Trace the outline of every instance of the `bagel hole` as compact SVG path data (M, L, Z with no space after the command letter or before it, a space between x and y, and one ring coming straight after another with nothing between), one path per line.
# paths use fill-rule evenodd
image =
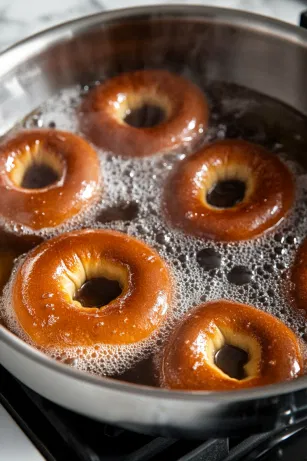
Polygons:
M145 104L140 107L133 109L127 111L124 120L125 123L133 127L138 128L147 128L154 127L162 123L166 118L166 114L164 109L157 105L149 104Z
M57 182L60 178L59 174L50 166L46 164L42 163L33 162L26 170L23 176L21 184L21 188L32 189L39 189L47 187Z
M26 189L41 189L49 187L58 182L63 176L65 172L65 165L61 157L60 153L56 152L51 149L47 148L38 141L29 145L19 151L13 162L13 167L9 173L11 181L18 187Z
M122 288L120 284L117 280L113 280L103 277L97 277L88 280L84 282L82 286L76 291L74 298L77 301L84 307L90 308L91 307L95 307L95 308L104 306L108 304L120 296L122 292Z
M215 353L214 362L217 367L230 377L239 380L241 380L247 377L244 366L249 360L248 353L242 349L228 344L225 345Z
M233 207L239 203L243 201L245 195L246 189L246 185L243 181L239 180L223 180L217 182L207 193L206 199L209 205L213 206L217 208L229 208Z

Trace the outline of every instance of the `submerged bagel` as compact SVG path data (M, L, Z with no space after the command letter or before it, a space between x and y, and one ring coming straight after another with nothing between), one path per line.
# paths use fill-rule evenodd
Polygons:
M248 388L270 384L295 378L303 373L303 361L298 340L293 332L280 321L274 317L251 306L223 300L219 300L206 303L199 306L185 317L171 335L160 358L159 369L161 386L173 389L200 390L227 390ZM244 367L246 377L240 380L232 378L222 371L215 363L215 354L226 344L231 345L246 351L248 355L248 360Z
M293 288L292 293L297 308L303 310L307 313L307 237L298 249L292 269L292 278Z
M167 216L173 226L180 228L186 233L202 238L208 238L221 241L236 241L252 239L272 229L280 223L293 204L294 196L294 184L292 175L286 166L274 155L268 152L260 146L239 140L224 140L206 146L198 152L189 156L181 162L167 184L165 192L165 206ZM241 201L228 208L218 208L208 203L208 194L217 183L228 180L239 181L245 185L244 197Z
M208 106L204 95L201 90L192 83L182 77L164 70L143 70L132 72L124 73L105 82L92 89L85 98L80 108L79 115L81 130L97 145L106 150L118 155L136 157L142 157L164 152L185 145L193 145L206 128L208 121ZM132 126L127 123L127 115L136 110L140 110L146 106L153 106L160 109L162 116L155 120L151 120L152 124L146 125L149 120L144 120L144 126ZM146 110L143 116L146 117Z
M77 214L92 202L97 195L99 182L99 162L97 154L87 142L78 136L70 133L54 130L36 130L32 131L24 131L0 146L0 215L4 220L26 226L33 230L56 227ZM53 174L53 181L46 186L38 188L27 188L22 186L25 175L29 168L33 166L46 168Z
M165 317L171 301L171 278L167 266L155 251L141 241L118 232L105 230L84 230L67 233L45 242L29 253L24 261L18 269L12 284L12 304L18 320L22 328L35 344L45 348L77 346L92 346L98 344L128 344L145 339L159 327ZM120 282L122 293L107 305L95 307L84 307L75 298L76 293L86 280L101 277Z

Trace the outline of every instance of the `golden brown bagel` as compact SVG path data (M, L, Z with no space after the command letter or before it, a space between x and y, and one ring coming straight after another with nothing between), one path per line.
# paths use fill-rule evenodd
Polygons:
M0 146L0 216L5 220L26 226L34 230L58 226L78 213L92 202L97 195L99 178L99 163L97 155L90 145L80 137L70 133L53 130L38 130L34 131L24 131ZM22 187L23 178L31 165L43 165L51 168L57 178L53 183L45 187L32 189Z
M142 70L137 72L124 73L101 84L92 90L85 98L80 108L80 125L83 132L97 145L104 149L118 155L136 157L142 157L164 152L185 145L192 146L206 128L208 121L208 106L203 92L192 83L182 77L164 70ZM131 111L140 109L148 105L160 108L164 113L165 119L156 125L147 127L134 127L125 122L125 118Z
M126 344L136 342L146 338L159 327L165 316L171 301L171 279L166 265L155 251L140 241L119 232L104 230L84 230L64 234L45 242L30 252L18 270L12 285L12 303L20 325L35 344L44 348L78 346L92 346L96 344ZM103 277L120 282L122 293L107 305L95 308L84 307L74 299L76 292L85 281L99 277Z
M177 169L171 177L166 187L165 196L166 213L172 225L181 229L187 233L200 238L208 238L221 241L236 241L252 239L268 231L279 224L291 207L294 199L294 184L292 175L286 166L274 155L257 145L242 140L225 140L206 146L198 152L189 156L179 164ZM245 184L245 193L242 201L229 208L217 208L209 204L207 200L207 194L218 182L227 180L239 180Z
M292 331L276 318L253 307L246 305L224 300L218 300L201 305L187 315L172 334L163 352L159 367L161 386L172 389L201 390L227 390L248 388L270 384L292 379L303 373L303 362L298 339ZM233 379L214 364L215 354L226 344L245 350L248 354L248 361L244 367L246 376L243 380Z
M297 308L307 311L307 239L305 239L299 248L297 253L295 259L292 270L292 276L293 288L292 292Z

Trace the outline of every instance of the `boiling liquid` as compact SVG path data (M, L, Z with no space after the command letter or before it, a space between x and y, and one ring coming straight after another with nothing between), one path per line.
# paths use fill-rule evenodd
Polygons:
M292 211L276 231L249 242L223 244L191 237L169 226L163 214L163 191L165 182L172 171L188 153L186 149L178 148L175 153L168 153L147 158L123 159L96 148L100 158L104 187L104 193L100 202L82 214L56 229L45 229L34 234L39 237L51 237L61 232L85 227L115 229L139 238L155 248L166 261L173 275L176 296L170 313L161 330L146 340L132 345L116 346L102 346L73 348L62 351L54 350L45 352L64 362L92 373L103 374L138 383L158 385L152 358L160 349L175 323L188 311L202 302L222 298L248 303L281 319L302 338L307 337L304 316L291 307L288 295L289 287L287 279L288 269L292 264L298 246L307 233L307 128L306 118L281 103L249 90L233 85L218 83L209 84L201 83L210 103L211 114L209 128L202 138L203 143L227 138L240 138L260 144L271 151L283 161L296 176L296 200ZM16 131L26 128L55 126L61 129L79 133L75 109L87 93L79 87L67 89L48 101L20 125L16 127ZM8 284L1 308L6 324L19 336L31 343L19 326L11 307L10 296L10 286ZM6 222L6 229L13 232L18 229ZM22 228L25 234L34 235L29 229Z

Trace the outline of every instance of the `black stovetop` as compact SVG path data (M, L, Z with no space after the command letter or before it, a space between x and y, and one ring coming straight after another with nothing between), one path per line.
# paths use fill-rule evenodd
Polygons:
M181 440L156 437L140 434L98 422L76 414L48 401L29 389L14 378L0 366L0 402L8 411L40 451L47 461L199 461L249 461L253 460L270 461L307 461L307 423L288 427L259 435L253 435L245 439L231 438L203 440Z

